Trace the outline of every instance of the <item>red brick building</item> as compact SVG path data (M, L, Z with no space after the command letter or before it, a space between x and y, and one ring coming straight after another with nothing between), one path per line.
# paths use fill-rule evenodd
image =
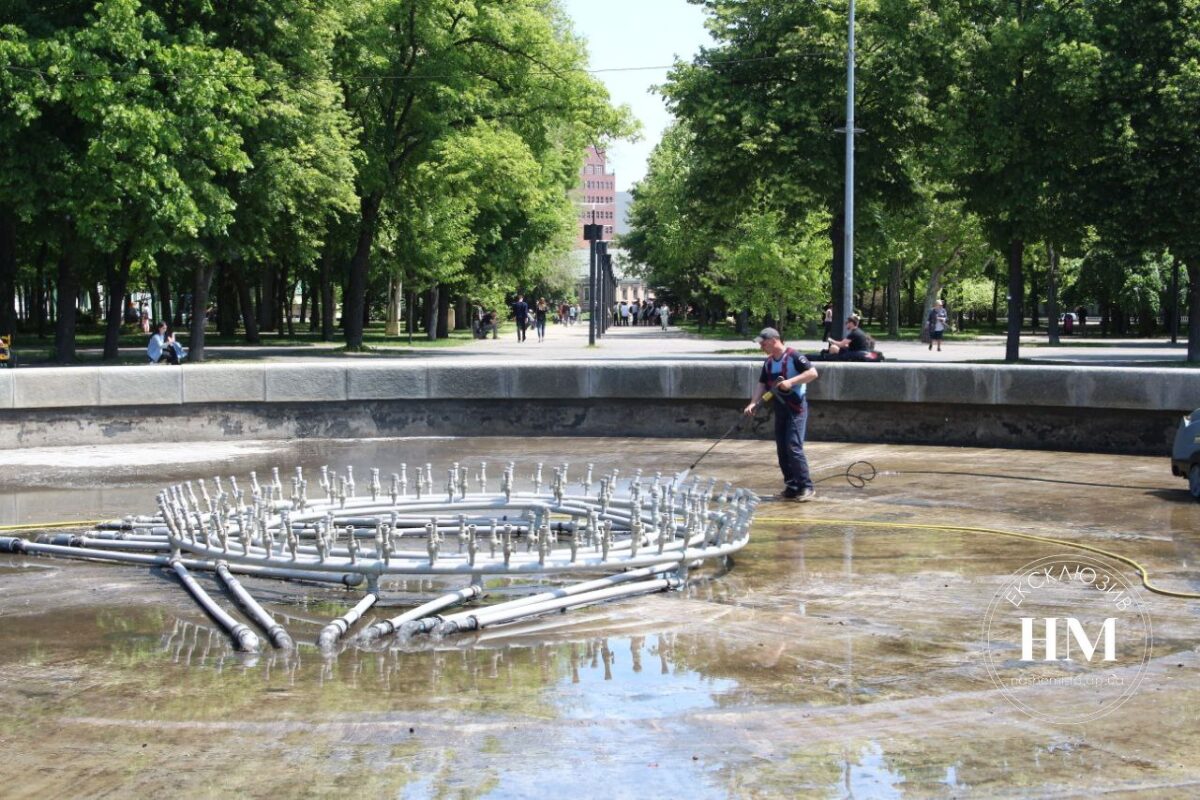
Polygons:
M580 181L573 195L578 211L578 219L576 248L587 250L588 244L582 237L582 224L594 222L603 226L603 239L607 241L613 238L617 217L615 173L608 172L605 153L589 146L586 152L585 160L580 172Z

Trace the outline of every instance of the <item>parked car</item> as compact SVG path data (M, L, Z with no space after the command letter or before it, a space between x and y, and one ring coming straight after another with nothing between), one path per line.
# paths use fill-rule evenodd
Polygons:
M1191 495L1200 501L1200 408L1182 418L1173 443L1171 467L1174 475L1187 478Z

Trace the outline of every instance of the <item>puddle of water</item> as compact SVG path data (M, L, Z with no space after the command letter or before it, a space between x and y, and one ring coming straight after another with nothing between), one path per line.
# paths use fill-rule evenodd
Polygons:
M549 796L585 779L615 795L666 792L691 796L954 796L1014 785L1026 796L1051 783L1080 793L1119 778L1138 786L1160 773L1200 779L1190 757L1200 737L1188 709L1200 700L1200 688L1185 668L1151 680L1122 716L1089 728L1090 748L1052 731L1025 727L990 689L980 664L982 616L996 587L1036 546L1014 540L920 529L881 531L834 523L806 524L801 516L921 520L1094 536L1135 551L1186 589L1196 557L1200 506L1171 502L1167 480L1161 497L1135 489L984 483L965 474L955 479L886 475L862 491L828 481L808 508L763 506L763 515L794 515L796 522L761 524L729 574L681 592L554 618L558 626L380 653L350 649L329 661L307 646L292 658L270 651L253 658L235 653L174 582L151 570L10 558L0 565L0 730L20 731L23 743L0 768L0 777L27 794L157 794L179 779L229 794L256 794L267 780L283 794L342 792L347 785L376 796ZM88 468L0 497L0 523L150 512L155 494L167 480L291 467L393 471L419 464L488 461L494 488L503 464L515 459L523 481L539 459L550 468L572 453L572 481L583 476L582 453L601 470L674 474L708 446L703 442L543 439L292 442L279 451L233 453L230 460L132 472L114 488L102 469ZM271 589L253 588L299 640L312 641L323 622L358 598L344 590ZM777 481L770 442L729 442L704 466L718 477L769 494ZM1156 654L1191 666L1195 604L1155 605ZM863 455L893 469L928 467L930 456L921 449L816 444L813 464L835 466ZM948 468L999 459L1032 475L1054 477L1062 455L938 450ZM1159 460L1120 459L1129 484L1159 479ZM1076 471L1112 470L1112 457L1073 456ZM1170 765L1128 743L1163 738ZM173 764L170 779L155 765Z

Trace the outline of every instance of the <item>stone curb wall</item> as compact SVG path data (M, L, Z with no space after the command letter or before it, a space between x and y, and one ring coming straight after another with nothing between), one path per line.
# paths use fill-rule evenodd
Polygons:
M532 425L531 434L622 435L621 418L629 420L627 435L709 436L752 391L761 362L756 359L692 360L573 362L432 364L412 361L315 363L311 362L26 369L0 372L0 448L160 439L166 419L191 420L172 434L180 438L285 438L316 435L400 435L390 424L336 425L333 420L385 414L379 409L406 406L405 420L419 412L422 434L438 434L440 413L446 433L460 434L466 422L454 421L481 403L500 412L516 400L553 407L555 420L568 408L585 421L562 431L518 415L497 426L510 434ZM1070 429L1047 439L1045 433L1079 418L1078 437L1097 425L1130 429L1099 450L1152 452L1161 436L1168 445L1176 416L1200 406L1200 370L905 363L871 364L817 364L822 377L808 389L814 407L812 435L820 439L819 423L847 415L863 420L887 418L889 430L907 429L910 443L952 443L1023 447L1057 447L1074 440ZM990 420L988 436L964 428L962 417ZM327 419L329 424L272 424L272 419ZM711 409L695 416L670 412L685 407ZM1005 419L1013 420L1011 436L1004 436ZM477 428L479 434L499 434L501 430ZM596 413L603 405L621 413Z

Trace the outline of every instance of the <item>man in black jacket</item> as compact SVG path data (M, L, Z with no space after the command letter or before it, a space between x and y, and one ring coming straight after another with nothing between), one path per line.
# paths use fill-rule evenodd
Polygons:
M526 339L526 331L528 326L529 316L529 307L522 295L518 295L517 300L513 305L512 308L517 327L518 341L523 343Z

